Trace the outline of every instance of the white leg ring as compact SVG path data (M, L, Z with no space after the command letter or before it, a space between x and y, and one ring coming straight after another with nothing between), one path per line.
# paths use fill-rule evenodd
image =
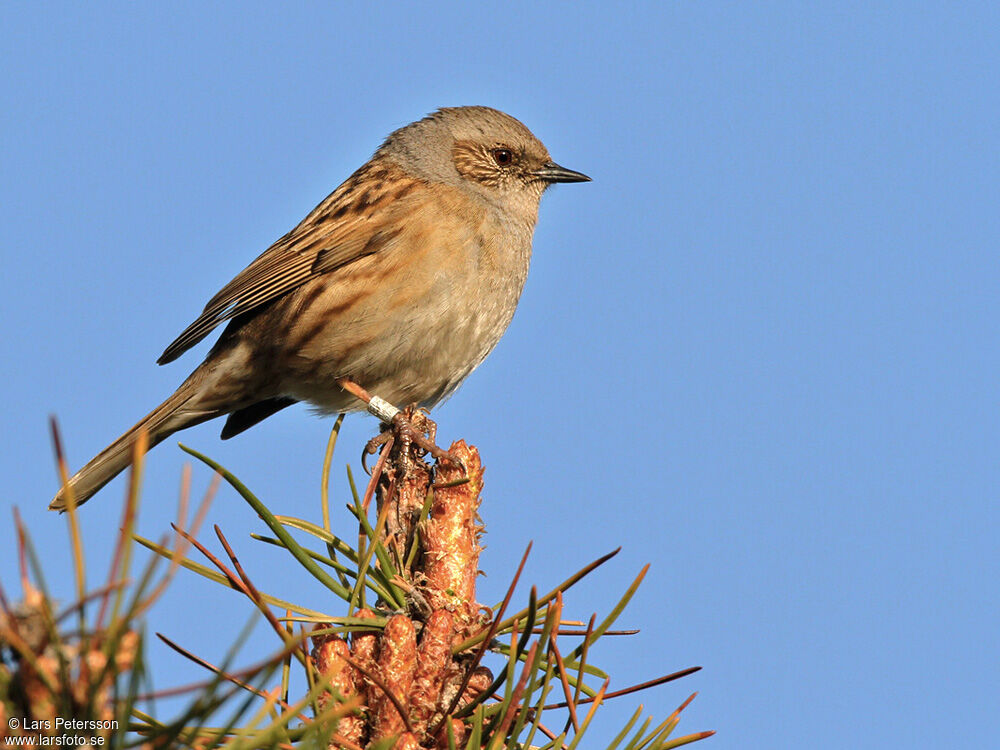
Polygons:
M391 423L395 416L399 414L401 410L378 396L372 396L370 401L367 406L367 410L373 415L379 418L382 422Z

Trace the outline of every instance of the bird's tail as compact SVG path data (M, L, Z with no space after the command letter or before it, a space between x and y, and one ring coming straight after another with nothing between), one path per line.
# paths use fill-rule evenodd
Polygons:
M67 502L67 491L72 491L77 506L82 504L131 464L134 441L141 431L146 431L149 449L161 442L175 432L220 415L220 410L199 408L199 373L197 369L170 397L91 460L70 479L67 486L61 488L49 506L50 510L65 511Z

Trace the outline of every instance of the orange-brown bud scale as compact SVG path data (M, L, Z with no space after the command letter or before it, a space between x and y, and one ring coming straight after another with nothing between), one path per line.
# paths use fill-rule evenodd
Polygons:
M416 634L412 621L404 615L393 615L386 624L380 643L377 661L380 675L386 689L393 694L404 711L409 711L410 692L412 687L417 661ZM406 727L406 722L393 701L384 695L380 695L377 705L372 706L375 710L374 740L401 734Z
M44 674L52 684L58 685L59 666L56 657L43 654L36 657L37 672L26 660L20 664L15 682L21 684L24 695L26 707L31 718L37 720L52 722L56 714L56 709L52 694L40 674Z
M311 636L313 643L312 658L320 675L329 679L331 689L320 695L317 701L319 711L323 712L329 705L334 696L339 695L341 700L346 700L357 694L359 687L358 672L346 661L350 654L347 642L343 637L332 635ZM337 725L337 734L354 743L360 743L364 730L364 720L355 714L341 717ZM314 630L328 628L331 624L317 624Z
M460 719L451 719L440 727L435 738L435 750L446 750L450 747L448 737L448 727L450 723L455 741L455 747L459 748L464 747L467 735L467 728L464 722Z
M352 658L361 670L371 673L375 672L375 658L379 636L374 632L366 632L356 631L351 635ZM371 711L376 704L379 691L370 681L359 675L358 684L362 688L363 703ZM374 618L375 614L372 610L365 608L357 611L354 616L358 618L367 619Z
M481 550L478 543L479 530L476 523L476 517L484 472L477 449L466 445L464 441L456 441L448 451L461 460L466 468L468 481L454 486L442 486L436 489L429 519L422 529L423 553L423 565L430 603L436 608L447 604L474 603L479 554ZM446 485L464 478L461 468L445 464L438 465L437 485Z
M494 676L491 670L484 666L479 666L472 673L459 703L459 707L464 706L476 699L485 691L490 687L494 680Z
M436 710L446 676L453 666L451 656L451 643L454 633L454 624L452 615L447 610L437 610L431 614L424 626L421 637L411 703L412 709L411 713L415 728L420 731L424 731Z
M415 735L408 732L406 732L401 735L393 746L393 750L419 750L420 745Z

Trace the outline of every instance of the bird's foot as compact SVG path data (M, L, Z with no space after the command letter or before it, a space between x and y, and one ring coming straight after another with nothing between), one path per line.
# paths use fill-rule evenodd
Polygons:
M462 462L454 455L438 446L435 441L437 424L429 418L427 411L416 405L412 405L392 416L390 422L383 422L380 434L370 440L366 445L363 456L363 465L368 456L377 453L390 439L394 439L394 447L398 446L399 454L405 462L410 456L420 461L426 455L432 456L435 460L462 467Z
M377 452L392 438L399 443L392 447L398 451L404 463L410 460L411 456L417 460L422 460L423 456L429 454L438 462L445 462L465 469L460 459L435 444L436 425L427 415L427 411L414 404L401 411L392 404L377 396L370 394L360 385L345 377L341 377L336 380L339 386L365 403L368 411L382 421L382 429L380 434L367 443L362 456L362 465L367 472L366 457Z

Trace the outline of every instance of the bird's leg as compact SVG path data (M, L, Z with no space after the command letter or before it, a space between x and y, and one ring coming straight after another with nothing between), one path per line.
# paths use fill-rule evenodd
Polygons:
M424 424L418 426L414 425L413 415L420 412L415 404L407 407L394 418L392 424L382 423L383 434L393 435L398 441L398 465L403 477L409 477L417 466L422 466L425 470L430 468L422 459L427 451L423 450L416 441L417 436L422 437L427 431ZM431 421L424 418L425 423Z
M415 405L401 410L377 396L373 396L358 384L346 378L337 378L338 385L358 398L367 405L367 410L382 421L400 441L400 448L405 454L411 444L416 446L437 460L461 466L461 462L447 451L435 444L436 426L434 422L427 418L426 413ZM365 449L363 458L377 451L386 441L390 430L386 429L368 443Z
M389 430L400 440L400 454L405 462L411 454L411 446L415 446L422 454L430 454L436 459L455 463L455 459L451 454L437 446L435 442L436 428L436 423L429 419L426 410L420 408L416 403L407 407L393 418ZM422 455L414 452L413 456Z

